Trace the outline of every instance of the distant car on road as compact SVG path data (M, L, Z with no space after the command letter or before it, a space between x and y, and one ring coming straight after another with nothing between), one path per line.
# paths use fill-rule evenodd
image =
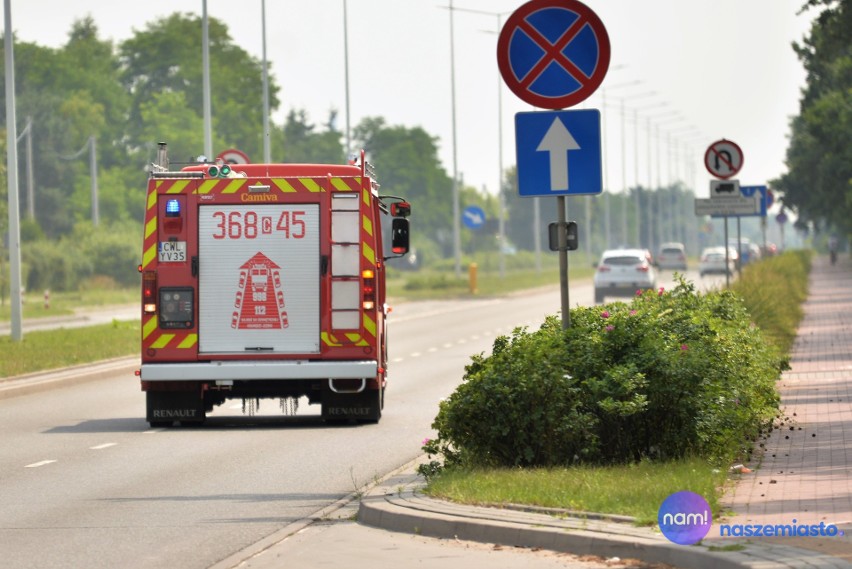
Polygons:
M661 269L674 269L687 270L687 258L684 244L677 242L670 242L661 244L656 260L657 267Z
M639 290L656 289L657 275L646 249L614 249L603 252L600 260L596 265L596 271L594 276L595 302L602 303L607 296L626 297L633 296Z
M702 252L699 261L699 271L701 278L708 274L724 274L733 275L738 259L738 255L734 247L728 247L728 258L726 263L725 246L706 247Z

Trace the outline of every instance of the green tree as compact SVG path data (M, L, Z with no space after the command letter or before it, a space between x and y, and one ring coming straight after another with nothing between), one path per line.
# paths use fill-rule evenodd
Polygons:
M453 254L452 219L453 206L452 193L452 181L440 164L437 140L420 127L388 126L382 117L366 117L354 128L354 138L366 150L368 160L375 166L382 193L405 197L412 202L412 245L417 246L418 240L427 239L439 245L444 256Z
M317 131L316 126L310 123L306 110L292 110L288 113L284 126L273 130L273 140L280 139L280 147L284 151L278 156L273 156L273 160L279 160L291 163L326 163L337 164L344 163L345 158L345 151L341 142L341 134L335 127L336 112L331 111L325 130Z
M148 24L145 30L138 32L120 45L120 58L123 67L122 82L132 98L129 120L131 143L138 149L163 140L162 136L151 137L150 128L143 116L145 105L157 95L165 93L183 93L186 107L197 117L203 117L202 20L198 15L176 13ZM214 153L231 146L239 148L256 161L262 154L263 137L262 126L262 64L233 42L224 23L214 18L208 18L212 125L217 138ZM270 78L270 109L274 111L278 107L277 90L274 80ZM197 156L203 152L203 144L190 151Z
M797 211L801 221L812 221L818 226L831 226L852 234L852 52L849 47L852 43L852 0L809 0L802 10L822 8L822 12L814 21L809 34L801 44L794 42L793 47L807 71L807 83L800 102L800 114L791 121L791 137L786 160L788 172L772 183L773 187L783 193L782 202Z

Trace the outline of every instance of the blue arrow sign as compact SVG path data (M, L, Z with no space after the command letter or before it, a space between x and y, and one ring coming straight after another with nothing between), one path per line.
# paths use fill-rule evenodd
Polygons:
M520 197L534 197L564 195L592 195L602 193L602 179L600 114L597 109L517 113L515 117L518 184Z
M770 199L767 186L762 185L760 186L740 186L740 192L742 196L749 198L754 197L755 193L759 193L760 199L759 198L760 206L759 211L753 214L746 214L732 215L729 217L746 217L755 216L766 217ZM714 217L723 217L721 216L711 216Z
M483 209L478 206L473 205L465 208L462 214L462 220L465 226L471 229L477 229L484 225L486 219L486 215Z

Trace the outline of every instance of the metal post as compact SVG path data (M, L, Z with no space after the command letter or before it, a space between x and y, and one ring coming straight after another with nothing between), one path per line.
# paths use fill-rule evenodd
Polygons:
M269 115L270 110L268 76L268 67L266 47L266 33L265 0L262 0L262 62L263 115L263 159L266 164L271 163L271 149Z
M207 0L202 0L202 49L203 83L203 107L204 129L204 152L208 160L212 160L213 156L212 141L212 122L211 99L210 74L209 49L209 31L207 9Z
M725 253L726 267L725 271L726 279L726 289L730 287L730 274L728 270L728 265L730 258L728 242L729 241L728 232L728 216L724 216L724 239ZM737 268L740 262L739 257L739 251L737 251Z
M10 337L13 342L22 341L22 294L20 219L17 169L18 165L17 148L17 134L15 100L15 88L13 42L14 37L11 20L11 0L4 0L5 31L4 35L5 67L6 118L7 132L7 175L10 273Z
M457 148L456 125L455 82L454 41L454 13L452 0L449 1L450 23L450 44L451 66L451 98L453 165L453 241L455 264L455 274L456 278L461 278L460 205L457 160Z
M97 227L99 224L99 201L98 194L97 171L96 146L96 139L93 134L89 139L90 166L92 213L92 220L93 226Z
M35 219L34 206L35 199L34 192L33 157L32 144L32 118L27 116L27 123L26 130L27 134L26 141L26 166L27 186L28 206L27 211L29 219Z
M344 56L345 90L346 124L346 146L347 160L352 152L351 143L350 116L350 102L349 79L348 35L348 23L347 0L343 0L344 32Z
M568 266L567 243L567 235L565 229L567 223L566 202L565 197L561 195L557 197L558 220L560 229L558 239L560 275L561 306L562 318L562 328L564 330L570 327L570 308L568 282Z

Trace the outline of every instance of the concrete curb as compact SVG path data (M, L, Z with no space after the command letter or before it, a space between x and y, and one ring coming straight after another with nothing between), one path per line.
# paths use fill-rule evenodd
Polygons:
M102 379L111 375L125 373L132 375L140 366L139 356L132 356L107 360L93 364L87 364L54 370L0 379L0 399L5 399L40 392L59 387L81 384L87 382Z
M531 512L495 508L466 506L429 498L419 492L425 482L411 468L391 476L362 498L358 514L358 523L381 529L444 539L457 539L519 547L538 548L575 554L638 559L650 563L664 563L685 569L779 569L794 568L851 569L852 565L837 558L790 546L726 540L724 544L713 542L716 547L736 544L745 547L740 551L713 551L705 544L687 547L673 544L655 530L602 519L563 517Z

